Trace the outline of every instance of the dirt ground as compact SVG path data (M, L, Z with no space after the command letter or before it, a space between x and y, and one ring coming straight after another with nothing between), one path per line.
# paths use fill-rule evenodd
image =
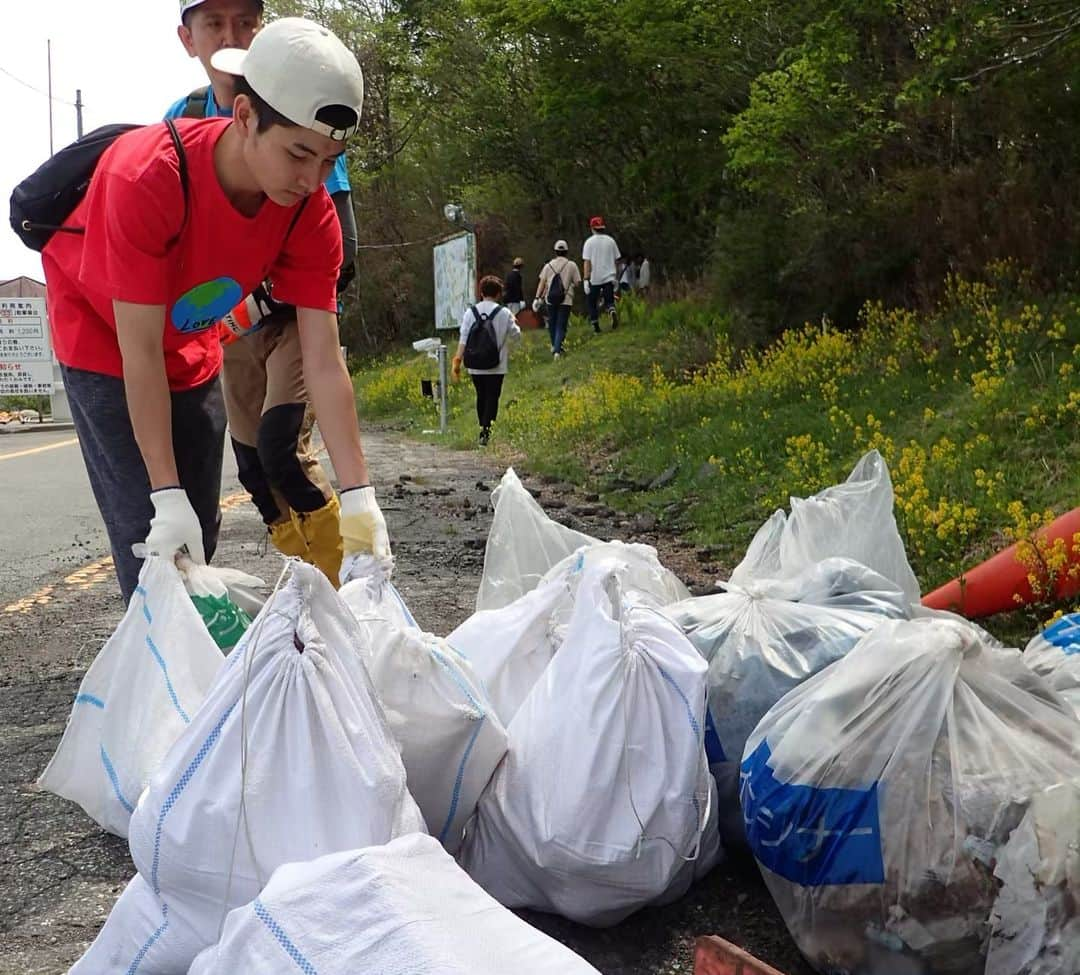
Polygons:
M133 871L125 842L103 832L76 806L35 788L34 783L58 743L81 677L121 616L123 607L110 578L95 585L58 587L53 599L30 612L10 614L0 621L0 974L49 975L65 972L90 943ZM366 448L397 559L395 581L421 626L444 635L471 613L479 581L490 518L490 494L504 468L493 456L405 442L391 430L366 432ZM693 937L713 932L735 942L790 975L808 974L752 863L724 863L679 901L670 907L642 911L617 927L596 931L550 916L525 914L530 921L579 952L606 975L690 974ZM695 592L709 591L720 568L677 538L657 534L647 522L628 520L572 487L519 474L553 518L595 536L653 543L663 560ZM272 551L265 551L260 521L251 506L243 502L226 511L217 561L274 580L280 563Z

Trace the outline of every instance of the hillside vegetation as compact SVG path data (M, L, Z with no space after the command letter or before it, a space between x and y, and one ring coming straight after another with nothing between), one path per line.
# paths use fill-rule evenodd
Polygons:
M1036 294L1014 264L993 264L981 281L949 277L940 304L928 315L870 302L861 309L858 329L838 330L827 321L788 331L760 351L735 346L725 314L688 301L649 306L633 299L622 302L622 327L596 336L579 317L572 322L565 358L552 362L545 332L529 331L513 357L490 450L507 462L574 481L623 511L652 513L661 525L715 550L720 561L733 566L761 522L790 496L810 494L844 478L862 452L877 448L890 464L896 495L896 515L911 561L925 592L1080 502L1080 302L1074 294ZM369 362L354 373L362 421L391 421L418 436L439 425L434 402L421 396L421 379L436 377L435 361L409 351ZM465 378L450 388L450 445L473 449L477 431L472 384ZM1026 548L1033 573L1045 589L1064 569L1066 551ZM1062 607L1039 606L1019 622L1029 630Z

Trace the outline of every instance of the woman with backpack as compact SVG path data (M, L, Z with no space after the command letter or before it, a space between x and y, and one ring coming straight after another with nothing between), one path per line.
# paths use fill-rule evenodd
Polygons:
M486 276L480 280L481 301L471 306L463 313L458 350L452 361L452 375L455 381L459 379L462 365L468 370L476 391L476 408L480 429L479 444L485 447L489 442L491 427L496 418L503 382L508 369L509 345L520 340L521 331L509 310L500 303L503 292L503 283L497 276Z
M542 304L547 304L548 327L551 339L553 360L561 358L573 300L574 287L582 282L582 276L576 264L567 257L568 247L566 241L559 239L554 246L554 256L541 270L533 309L538 312Z

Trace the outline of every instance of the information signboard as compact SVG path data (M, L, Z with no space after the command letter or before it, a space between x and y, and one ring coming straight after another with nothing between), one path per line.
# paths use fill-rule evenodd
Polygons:
M0 395L53 395L54 389L53 360L50 341L45 298L0 298Z
M476 302L476 257L475 236L471 233L464 233L436 245L433 250L434 267L435 323L438 330L458 329L466 308Z

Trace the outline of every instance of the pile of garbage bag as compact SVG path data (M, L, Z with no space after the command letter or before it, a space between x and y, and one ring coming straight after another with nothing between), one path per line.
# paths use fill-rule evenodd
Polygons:
M791 692L766 714L747 742L741 769L741 802L748 841L791 934L810 963L823 972L982 972L999 883L994 870L1001 851L1024 817L1031 795L1080 773L1080 724L1062 699L1044 685L1036 695L1026 688L1040 681L1027 670L1018 653L987 643L981 630L962 621L929 614L921 619L882 622L844 657Z
M272 596L218 674L203 703L155 771L129 823L129 848L139 874L127 886L94 943L72 970L74 974L137 971L142 975L169 975L186 970L200 951L217 942L225 912L253 901L277 867L335 852L382 844L407 833L426 832L424 820L408 789L400 754L363 663L355 619L319 570L295 561L283 586Z

